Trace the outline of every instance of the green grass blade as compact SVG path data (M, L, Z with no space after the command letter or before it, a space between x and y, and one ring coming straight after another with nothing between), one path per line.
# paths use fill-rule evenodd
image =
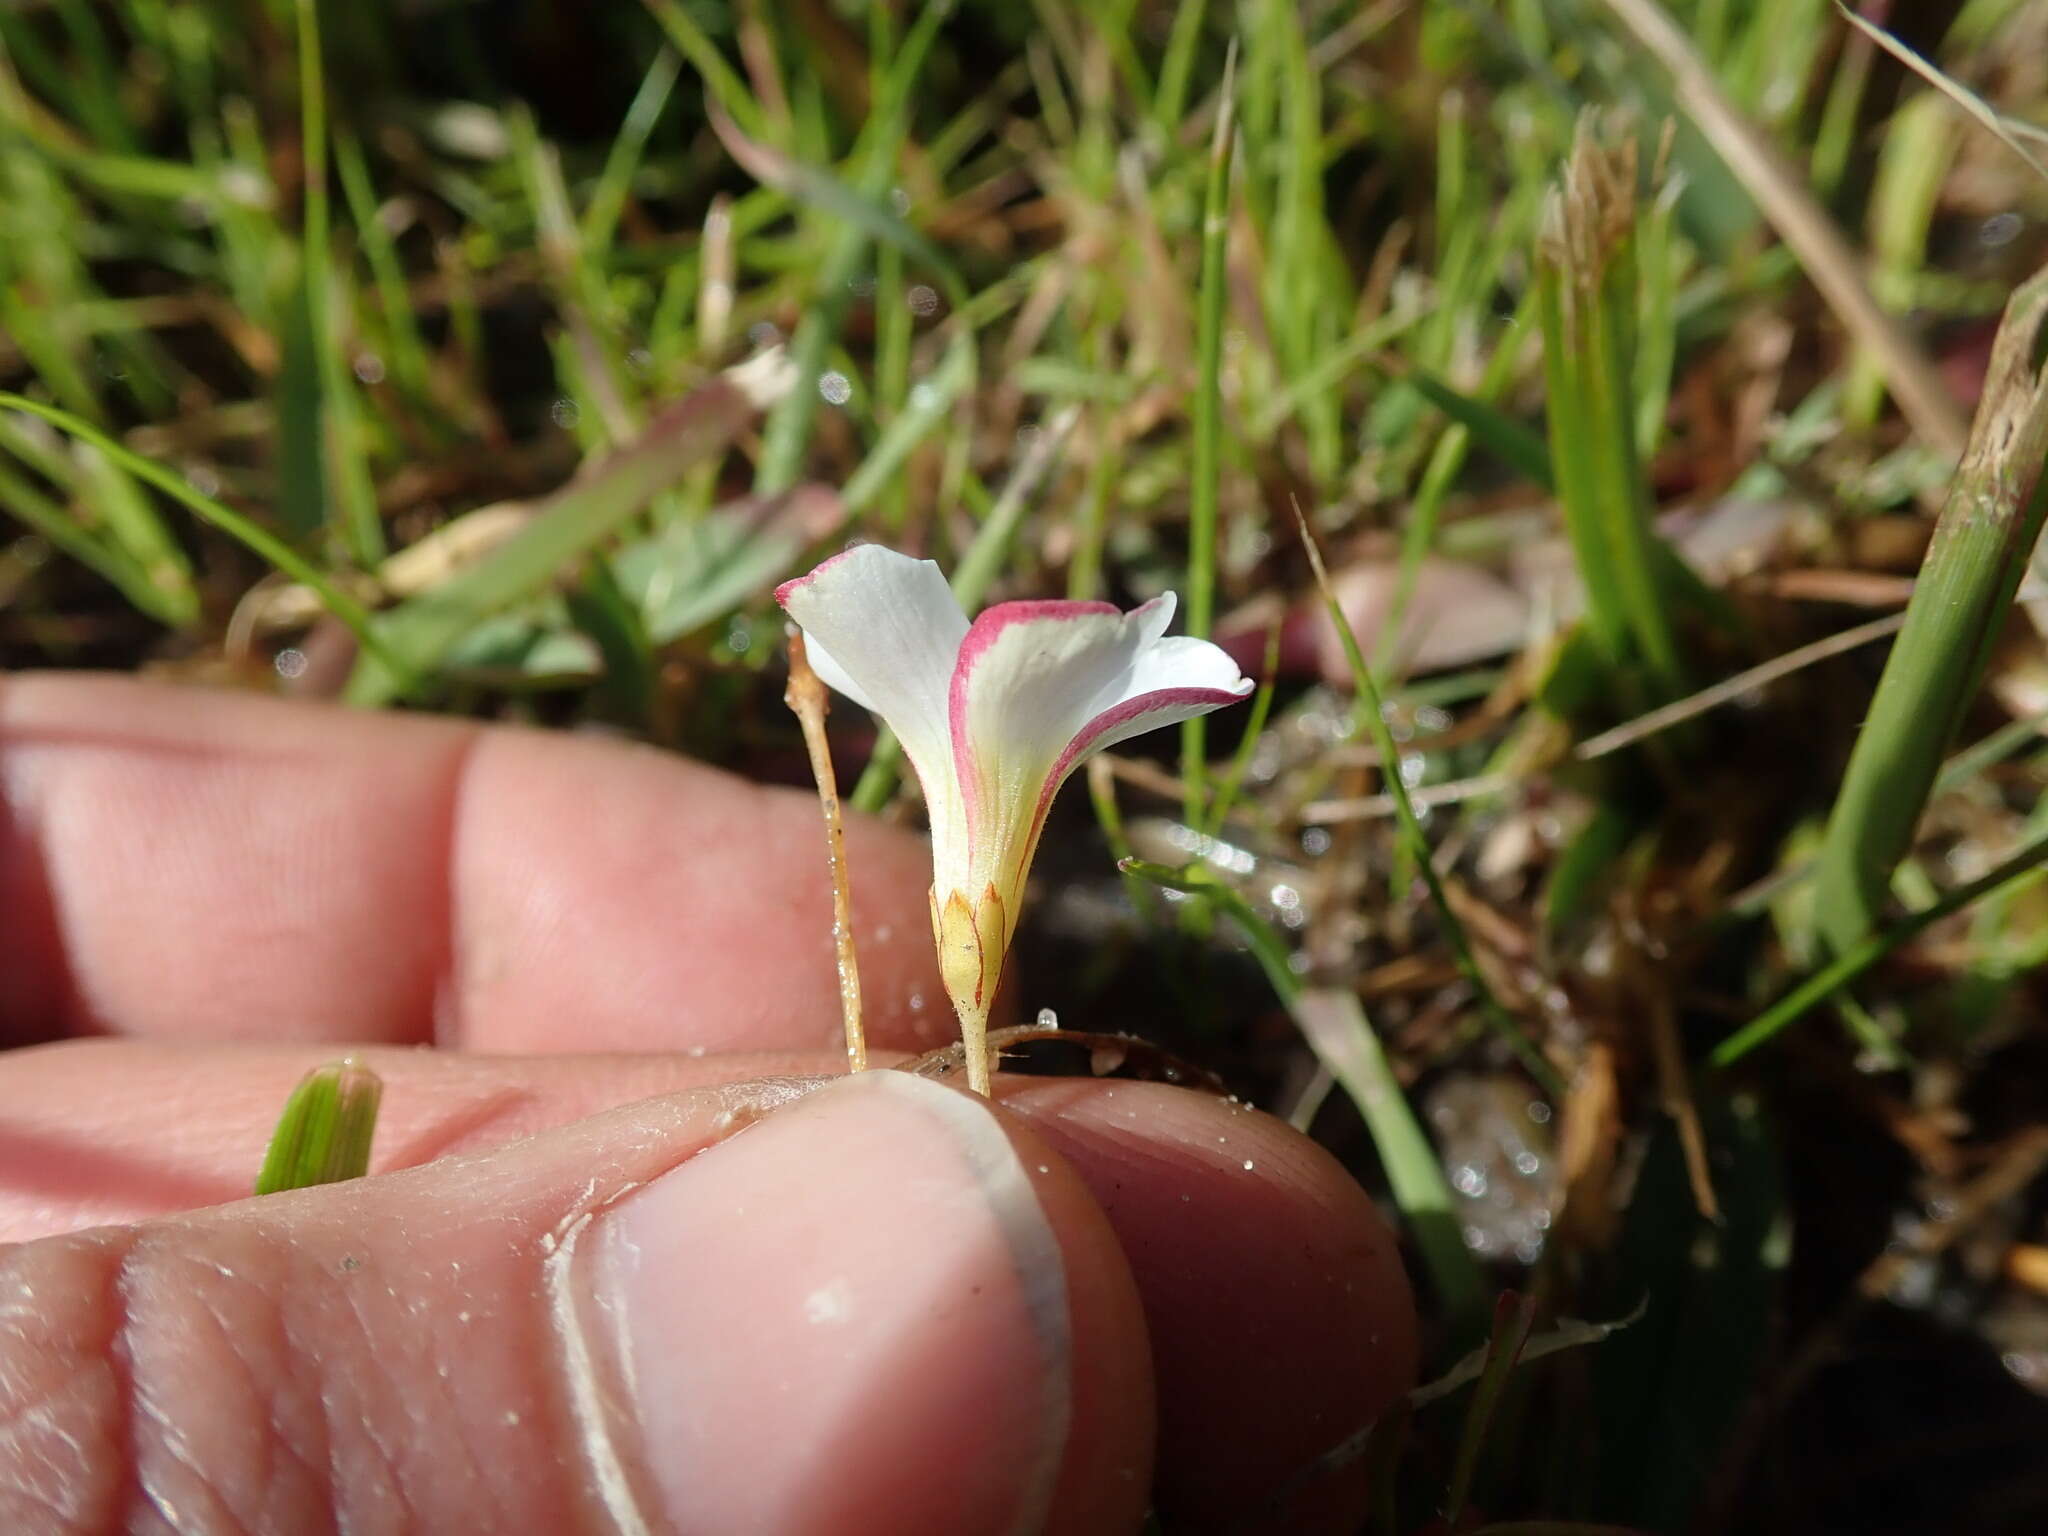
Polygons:
M1552 489L1553 475L1550 450L1541 435L1504 413L1481 397L1460 392L1427 370L1403 363L1394 363L1390 370L1469 432L1474 439L1501 460L1544 490Z
M1198 865L1180 869L1125 857L1118 869L1153 885L1194 896L1224 912L1239 930L1279 999L1289 1008L1314 1051L1356 1102L1371 1134L1399 1209L1414 1231L1418 1248L1449 1313L1469 1323L1477 1315L1482 1292L1478 1264L1463 1242L1452 1195L1435 1152L1415 1115L1356 996L1345 989L1304 988L1285 940L1255 912L1241 894Z
M1991 644L2000 630L2043 522L2042 475L2048 459L2048 369L2035 361L2048 316L2048 269L2015 290L1998 334L1970 442L1935 528L1930 548L1828 821L1818 873L1815 920L1826 945L1845 953L1876 926L1894 869L1907 852L1944 754L1976 692Z
M110 536L126 551L146 580L154 600L143 607L177 628L192 624L200 617L200 601L189 558L130 475L97 449L81 444L76 451L82 492L99 515Z
M177 622L164 606L162 595L127 552L98 537L63 506L26 479L0 465L0 508L59 550L108 581L135 606L163 623Z
M363 462L359 419L349 373L341 354L339 315L333 301L326 100L317 0L296 0L301 127L305 182L303 217L303 299L319 381L317 412L323 476L336 497L339 541L363 570L374 569L387 550L369 467Z
M1154 96L1153 121L1161 136L1170 140L1182 126L1195 54L1200 42L1206 10L1206 0L1180 0L1172 22Z
M1212 838L1218 836L1239 792L1264 732L1274 699L1278 677L1278 662L1282 625L1276 622L1269 630L1263 657L1260 683L1244 726L1244 732L1224 778L1212 798L1207 821L1202 830Z
M599 258L608 253L647 144L667 104L682 68L679 54L665 48L657 53L630 105L581 219L582 241L588 251Z
M73 414L12 393L0 392L0 409L10 408L35 415L97 449L135 478L158 489L239 542L280 571L313 590L327 608L353 631L368 653L395 672L409 676L397 653L388 648L375 630L369 611L329 580L324 573L287 544L256 523L197 490L169 470L136 453Z
M1678 697L1686 685L1651 518L1651 494L1639 449L1637 334L1638 328L1636 165L1633 138L1604 147L1589 116L1581 121L1563 179L1546 208L1537 262L1547 384L1551 457L1569 536L1587 593L1587 624L1614 667L1639 661L1663 698Z
M1479 967L1463 925L1452 908L1400 769L1402 755L1386 719L1381 692L1356 636L1334 592L1318 546L1297 507L1299 530L1327 611L1345 650L1356 690L1355 718L1368 731L1382 759L1382 778L1393 805L1402 840L1426 886L1432 904L1461 974L1472 988L1481 1011L1490 1028L1512 1050L1538 1084L1555 1096L1563 1086L1546 1058L1496 998Z
M2048 861L2048 836L2035 838L1986 874L1948 892L1932 904L1879 932L1865 934L1846 947L1834 960L1742 1028L1725 1038L1711 1053L1710 1064L1721 1069L1731 1065L1768 1040L1919 933L1983 897L2015 888L2021 880L2041 878L2041 866Z
M819 399L817 382L844 311L851 283L870 243L869 222L851 216L851 209L876 205L889 189L909 126L909 94L941 23L953 8L951 0L926 5L891 64L854 154L856 199L841 214L819 267L810 302L792 337L789 354L796 368L797 385L768 418L754 488L757 494L774 494L789 488L799 477Z
M1234 42L1225 70L1222 99L1210 147L1203 205L1201 264L1197 302L1197 380L1194 407L1186 619L1187 634L1206 639L1213 621L1223 428L1221 394L1223 324L1229 281L1227 254L1232 157L1234 145L1233 89L1236 54ZM1182 723L1183 815L1190 826L1202 823L1207 798L1206 720L1199 716Z
M374 622L379 655L365 658L350 681L347 697L358 704L384 704L428 675L466 633L513 603L548 589L560 573L618 528L686 470L727 447L752 420L757 410L789 388L788 362L778 356L766 355L709 381L657 418L639 439L555 495L523 530L442 586L409 600Z
M1533 1298L1512 1292L1502 1292L1495 1304L1492 1329L1484 1366L1468 1407L1443 1508L1446 1521L1455 1529L1463 1514L1471 1494L1488 1431L1531 1332L1536 1307Z
M1316 1054L1354 1100L1371 1133L1397 1205L1408 1224L1454 1333L1471 1331L1482 1311L1483 1282L1477 1262L1464 1242L1454 1198L1435 1150L1410 1106L1357 996L1348 990L1311 987L1290 1000L1291 1011Z
M412 401L427 402L428 363L425 346L397 247L379 214L379 207L361 147L351 135L337 135L334 146L336 167L358 241L371 270L391 354L391 377Z
M688 60L710 102L715 102L751 136L761 136L766 130L766 121L749 87L679 0L645 0L645 4L677 50Z
M907 392L904 407L890 422L842 489L842 499L849 517L863 513L890 484L914 448L942 422L975 378L975 350L972 337L963 331L956 336L933 371Z

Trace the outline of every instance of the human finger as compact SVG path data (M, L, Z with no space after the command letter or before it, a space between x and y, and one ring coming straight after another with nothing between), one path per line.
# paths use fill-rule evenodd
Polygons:
M131 1226L93 1229L0 1252L0 1528L81 1531L125 1528L172 1513L194 1527L278 1531L324 1528L791 1532L1128 1532L1143 1510L1153 1417L1143 1323L1113 1233L1064 1160L980 1100L905 1073L877 1072L834 1081L794 1100L758 1092L717 1088L645 1102L474 1156Z
M823 837L816 803L805 793L759 788L670 754L596 738L388 715L104 677L29 674L0 681L0 1043L102 1033L184 1040L434 1041L496 1051L825 1047L840 1029ZM868 1028L876 1045L924 1049L951 1037L925 916L930 860L922 840L856 816L847 825Z
M1379 1417L1413 1381L1417 1344L1412 1300L1391 1231L1355 1182L1335 1161L1275 1119L1209 1096L1145 1083L998 1077L999 1101L1066 1160L1105 1212L1141 1294L1162 1406L1156 1494L1173 1530L1354 1530L1365 1491L1359 1464L1328 1474L1316 1471L1325 1455ZM300 1048L176 1048L154 1042L74 1042L16 1053L0 1087L0 1236L37 1236L100 1220L131 1220L236 1197L246 1189L279 1102L319 1053ZM376 1049L362 1054L386 1082L374 1167L385 1169L482 1148L652 1093L789 1073L787 1093L807 1086L794 1078L842 1071L837 1055L470 1058L439 1052Z

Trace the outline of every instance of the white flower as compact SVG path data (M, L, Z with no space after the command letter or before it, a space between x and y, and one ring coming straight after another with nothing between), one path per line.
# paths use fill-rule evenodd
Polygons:
M930 903L942 977L961 1020L972 1085L987 1092L986 1019L1016 922L1023 886L1053 795L1086 757L1135 735L1236 702L1254 688L1224 651L1203 640L1163 635L1176 607L1170 592L1126 614L1105 602L1013 601L987 609L970 625L936 564L863 544L777 589L777 600L803 630L811 663L824 683L881 717L901 740L922 785L931 823L935 874Z

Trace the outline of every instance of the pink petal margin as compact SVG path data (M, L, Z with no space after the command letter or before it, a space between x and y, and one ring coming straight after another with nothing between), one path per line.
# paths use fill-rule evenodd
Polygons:
M794 578L779 585L774 590L774 598L778 605L786 609L789 594L811 583L832 567L867 546L855 545L829 557L804 575Z
M1070 620L1087 616L1123 614L1114 604L1099 601L1047 599L1010 601L991 606L975 618L960 646L949 687L949 724L956 780L966 815L969 838L974 836L977 817L976 777L973 773L966 727L967 689L971 670L999 636L1012 625L1040 620Z
M1244 687L1238 690L1197 687L1172 688L1152 691L1125 700L1092 718L1066 747L1046 779L1034 817L1034 828L1042 822L1055 792L1077 760L1105 733L1146 713L1181 705L1202 704L1216 709L1240 701L1253 691L1251 679L1243 679Z

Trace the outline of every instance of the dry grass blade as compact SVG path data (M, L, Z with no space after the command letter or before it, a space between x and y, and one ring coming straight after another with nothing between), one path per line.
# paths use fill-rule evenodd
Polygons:
M2048 137L2039 127L1999 114L1984 100L1840 1L1834 0L1842 17L1909 69L1936 88L2016 154L2042 179L2048 182L2048 167L2022 141L2022 136L2042 140Z
M1695 47L1656 0L1605 0L1608 8L1625 29L1670 71L1676 97L1796 256L1839 319L1878 361L1903 414L1926 444L1945 454L1961 455L1967 438L1967 425L1936 369L1871 294L1860 261L1797 172L1727 96Z

